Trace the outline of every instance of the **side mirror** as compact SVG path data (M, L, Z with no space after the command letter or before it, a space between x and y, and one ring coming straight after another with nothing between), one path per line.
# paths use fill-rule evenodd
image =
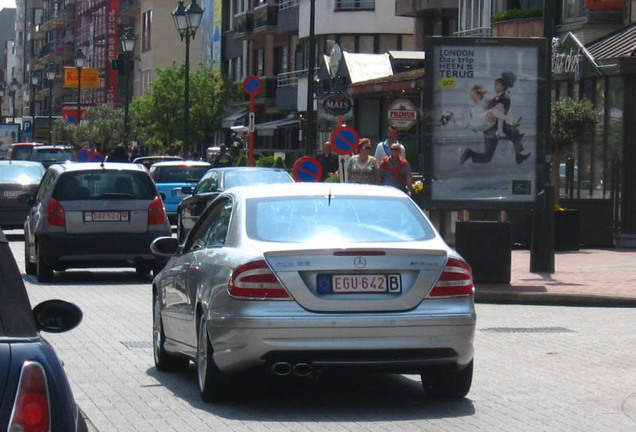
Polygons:
M35 199L30 195L32 194L24 193L26 194L21 194L17 196L17 201L21 203L29 205L33 205L35 201Z
M83 317L83 313L79 307L72 303L60 300L47 300L34 307L33 312L38 330L53 333L60 333L68 331L79 325Z
M194 188L190 186L183 186L181 189L182 194L184 195L188 195L193 194L194 190Z
M179 243L177 238L172 237L159 237L154 240L150 245L150 249L153 254L158 257L170 257L174 255L177 251L179 247Z

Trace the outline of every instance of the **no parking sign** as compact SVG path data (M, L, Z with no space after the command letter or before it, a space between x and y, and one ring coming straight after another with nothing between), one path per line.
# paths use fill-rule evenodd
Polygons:
M305 182L319 182L322 178L322 173L323 171L322 166L318 160L312 157L308 156L304 156L297 160L294 165L293 170L294 177L296 181Z
M340 155L347 155L353 153L357 148L359 140L359 136L357 131L352 127L343 126L335 128L331 135L331 144L334 152Z

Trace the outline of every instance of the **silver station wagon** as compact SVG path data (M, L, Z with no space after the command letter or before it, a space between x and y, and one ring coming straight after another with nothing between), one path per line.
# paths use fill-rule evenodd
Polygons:
M55 270L65 270L69 268L120 267L133 267L141 277L153 270L157 271L160 264L150 251L150 244L157 237L171 235L171 230L163 204L155 186L146 169L142 165L125 163L82 163L78 164L52 165L42 179L36 196L22 195L20 199L33 205L24 224L25 240L25 270L27 274L36 274L39 281L50 281Z
M171 258L153 282L154 360L159 371L186 368L190 360L196 363L199 388L204 401L222 401L231 389L231 376L257 367L278 375L305 376L342 368L401 373L420 374L425 391L430 397L465 397L471 386L473 365L473 340L476 320L472 274L469 265L443 241L419 207L403 193L392 187L324 183L314 184L302 183L273 188L269 186L236 187L224 192L209 205L181 246L175 238L157 238L150 247L156 255Z

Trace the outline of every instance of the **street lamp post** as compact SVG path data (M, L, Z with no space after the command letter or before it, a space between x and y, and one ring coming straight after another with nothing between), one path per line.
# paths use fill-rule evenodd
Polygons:
M189 149L189 57L190 39L194 37L201 21L204 10L196 3L196 0L192 0L189 6L185 8L183 0L180 0L178 5L175 9L172 14L175 25L179 33L181 40L185 40L186 49L185 58L184 113L184 147L187 152Z
M80 126L81 116L81 73L84 66L85 56L81 48L76 49L75 59L74 60L78 75L77 77L78 81L77 86L77 125Z
M52 120L53 98L53 86L56 74L55 64L51 62L47 65L46 70L46 77L49 83L49 100L48 119L49 139L49 143L53 143L52 136Z
M14 76L10 84L10 90L9 92L12 99L12 123L15 123L15 97L19 87L19 83L17 81L15 77Z
M124 128L125 134L124 141L127 146L130 132L129 127L129 115L130 93L130 86L131 82L130 71L130 56L134 50L136 38L131 27L126 27L120 37L120 42L122 51L124 54L124 64L118 66L124 68L125 78L126 76L125 89L125 99L124 122Z
M35 115L35 90L39 83L39 74L35 71L31 71L30 75L31 87L30 113L31 119L31 137L33 141L34 139Z

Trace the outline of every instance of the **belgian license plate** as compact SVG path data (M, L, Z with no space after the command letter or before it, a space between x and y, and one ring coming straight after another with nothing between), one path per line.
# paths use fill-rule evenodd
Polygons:
M129 211L109 211L105 212L101 211L94 212L84 212L84 222L129 222Z
M10 191L4 191L3 193L3 197L6 198L17 198L17 197L20 193L20 191L14 190Z
M340 294L343 293L397 293L401 292L401 278L399 274L364 274L362 275L332 275L332 292Z

